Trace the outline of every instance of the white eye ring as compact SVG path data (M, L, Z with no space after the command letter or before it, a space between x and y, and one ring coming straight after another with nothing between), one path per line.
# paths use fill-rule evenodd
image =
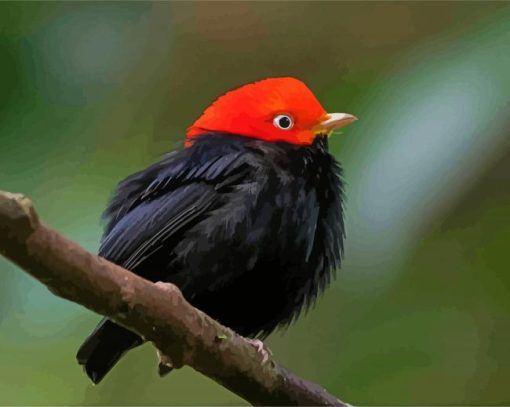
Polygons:
M292 116L284 114L278 114L273 120L273 122L274 126L280 129L285 130L289 130L293 127L294 123Z

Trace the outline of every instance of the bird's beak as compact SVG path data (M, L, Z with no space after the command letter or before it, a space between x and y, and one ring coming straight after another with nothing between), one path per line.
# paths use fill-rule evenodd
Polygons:
M326 119L322 121L316 126L312 129L317 133L323 132L328 133L335 129L342 128L355 121L358 120L356 116L350 114L344 113L330 113L326 115Z

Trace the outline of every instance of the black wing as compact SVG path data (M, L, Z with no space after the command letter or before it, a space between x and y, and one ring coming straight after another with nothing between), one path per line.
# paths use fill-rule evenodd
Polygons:
M180 233L207 217L210 211L221 206L223 202L222 191L245 177L249 168L242 159L243 151L232 151L224 154L220 151L209 151L205 155L203 149L198 148L186 150L165 158L160 162L139 173L133 175L120 183L109 206L105 212L108 223L99 251L100 255L151 280L160 279L159 273L163 272L164 264L157 264L158 253L171 247L172 241L179 238Z

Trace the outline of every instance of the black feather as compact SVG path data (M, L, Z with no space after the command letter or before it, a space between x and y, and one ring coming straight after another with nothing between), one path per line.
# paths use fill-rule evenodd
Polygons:
M320 135L310 147L270 142L232 135L210 134L198 137L191 147L167 156L161 161L121 182L104 214L107 224L98 254L152 281L165 281L177 284L191 303L242 335L265 337L277 327L290 323L303 309L311 306L320 292L327 286L342 257L344 235L341 168L327 150L327 138ZM79 361L94 380L99 381L127 349L142 343L141 338L131 333L130 341L112 347L114 340L99 328L84 344L78 355Z
M94 383L99 383L106 374L121 357L129 350L143 343L143 340L136 334L104 318L81 346L77 354L77 359L79 363L83 365L87 374Z

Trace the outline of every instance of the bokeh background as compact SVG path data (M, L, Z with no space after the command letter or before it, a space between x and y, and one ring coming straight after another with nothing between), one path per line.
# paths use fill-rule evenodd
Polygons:
M180 147L185 129L216 96L233 87L264 77L290 75L301 78L312 88L327 110L353 112L361 120L331 140L331 149L344 166L348 184L346 261L337 279L313 310L285 332L273 334L268 341L278 360L298 374L316 382L355 405L510 404L510 263L510 4L505 2L336 2L70 3L0 3L0 189L25 193L33 199L43 219L91 251L96 250L101 232L100 214L116 181L155 160L164 152ZM99 318L87 310L57 298L6 260L0 258L0 404L17 405L100 404L233 405L245 402L191 369L183 369L162 380L156 375L156 357L150 345L131 352L99 386L92 386L75 361L75 350Z

